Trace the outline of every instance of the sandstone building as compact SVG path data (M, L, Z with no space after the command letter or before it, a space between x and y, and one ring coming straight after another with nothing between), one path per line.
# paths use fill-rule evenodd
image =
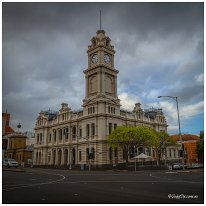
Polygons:
M117 83L118 71L114 65L115 50L111 43L111 39L105 35L105 30L98 30L92 39L87 51L88 55L88 68L84 70L85 80L85 97L83 100L82 110L74 111L65 103L61 103L61 107L58 112L46 111L41 111L36 121L35 130L34 161L34 165L48 165L53 166L70 165L75 166L84 164L88 164L94 167L103 167L108 165L112 165L125 162L123 152L120 148L112 149L107 143L107 138L111 131L118 126L122 125L126 126L130 125L137 126L142 125L153 128L157 131L167 131L167 125L164 114L161 109L153 109L143 110L140 103L136 103L132 112L129 112L122 109L117 94ZM142 148L137 148L136 155L142 152L155 158L156 154L152 148ZM174 157L178 158L178 151L174 148Z
M22 163L27 163L29 159L30 161L32 158L32 152L33 152L26 144L26 142L27 136L21 133L19 133L15 132L8 135L7 136L8 140L8 144L7 148L4 153L4 157L7 158L15 159L17 162Z

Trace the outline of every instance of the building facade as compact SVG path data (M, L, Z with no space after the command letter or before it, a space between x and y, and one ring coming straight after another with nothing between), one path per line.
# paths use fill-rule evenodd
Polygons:
M28 148L26 144L26 142L27 136L21 133L14 133L7 135L8 139L8 144L7 148L4 153L4 157L7 158L15 159L18 162L24 164L28 162L28 160L31 160L32 158L32 153L33 151Z
M114 65L115 50L111 43L110 38L106 36L104 30L98 30L92 39L87 51L88 57L88 68L84 70L85 80L85 97L83 101L82 109L78 111L74 111L69 107L67 103L62 103L59 112L45 111L41 111L36 121L35 128L34 161L34 165L60 166L67 165L71 165L75 166L85 164L89 164L94 167L103 167L107 165L116 164L125 162L123 152L120 148L111 149L107 143L107 139L112 130L119 126L136 126L143 125L154 129L157 131L167 131L167 125L165 117L161 109L151 109L143 110L140 103L135 103L133 111L126 111L122 109L117 94L117 79L118 71ZM136 155L142 152L156 158L156 154L152 148L142 148L137 148ZM174 153L178 155L178 151Z
M179 135L172 135L171 137L175 139L178 142L183 144L185 153L185 162L188 163L194 163L198 162L197 148L197 144L200 140L200 139L197 135L187 134L182 134L181 137L182 137L182 141L180 141Z
M7 113L2 113L2 157L4 157L4 152L7 148L8 143L8 139L7 135L8 135L14 132L14 131L10 126L10 114L6 112Z

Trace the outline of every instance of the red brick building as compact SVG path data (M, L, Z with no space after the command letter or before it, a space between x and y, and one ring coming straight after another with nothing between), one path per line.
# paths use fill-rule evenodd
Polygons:
M2 113L2 135L6 135L14 132L14 131L10 126L10 114L8 113Z
M9 139L5 136L9 134L14 133L14 131L10 126L10 114L6 112L7 113L2 113L2 147L3 151L7 149L8 140Z
M186 162L188 163L192 163L197 162L197 154L196 150L197 146L197 142L201 140L200 139L197 135L187 134L182 134L182 139L185 151L186 151ZM175 135L170 136L172 137L177 141L179 142L180 141L179 136L179 134Z

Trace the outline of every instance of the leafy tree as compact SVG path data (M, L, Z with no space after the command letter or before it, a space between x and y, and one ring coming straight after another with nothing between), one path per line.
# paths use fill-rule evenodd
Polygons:
M201 141L197 142L196 150L198 158L199 161L202 162L203 162L204 154L204 131L200 131L200 140Z
M113 147L113 148L118 146L123 149L123 150L125 153L126 163L128 163L128 159L129 149L132 147L144 146L148 146L151 145L152 140L156 134L155 133L152 129L143 126L135 127L126 127L120 126L122 127L118 127L114 130L113 130L111 134L109 135L108 140L109 145Z
M173 145L177 145L176 139L175 141L172 137L170 137L168 133L164 132L156 132L156 134L152 140L152 145L154 148L156 152L158 157L157 161L157 165L159 165L161 157L162 157L164 151L166 151L166 148L169 146Z
M204 130L202 131L200 131L200 139L203 140L204 138Z

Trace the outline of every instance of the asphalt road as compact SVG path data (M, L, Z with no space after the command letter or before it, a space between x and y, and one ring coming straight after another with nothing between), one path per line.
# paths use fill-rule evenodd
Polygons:
M3 191L2 202L4 204L31 203L35 204L39 203L43 204L80 203L131 203L204 203L204 191L203 170L177 171L140 171L136 172L118 171L76 171L48 169L26 168L25 169L19 170L12 169L7 171L3 170L2 177L3 183L2 187Z

